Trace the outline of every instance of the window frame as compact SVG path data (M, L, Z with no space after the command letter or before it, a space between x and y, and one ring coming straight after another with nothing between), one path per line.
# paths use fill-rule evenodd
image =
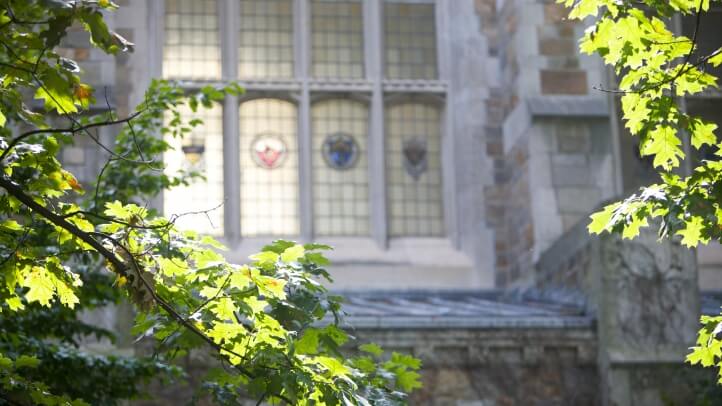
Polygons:
M238 44L237 27L240 9L238 0L218 0L219 23L222 67L220 80L183 81L189 90L215 83L239 82L247 92L241 96L227 96L223 103L224 194L227 198L224 209L224 241L234 248L257 237L241 238L241 226L240 197L240 158L237 152L240 146L239 111L241 103L252 99L269 97L290 100L296 105L298 122L299 212L300 235L289 237L311 242L315 235L313 228L313 202L311 105L320 99L348 97L366 102L368 106L368 143L369 199L370 237L382 249L389 249L389 235L385 155L385 106L407 98L423 97L433 101L440 108L441 161L443 204L445 235L441 237L394 237L394 240L449 240L456 249L460 248L455 174L457 170L454 160L456 146L453 142L452 104L450 95L449 76L448 8L453 0L363 0L364 77L360 79L332 78L315 78L310 76L312 59L311 28L311 0L293 0L293 21L294 77L287 79L238 79ZM436 25L437 79L385 79L384 43L384 1L404 3L434 4ZM162 77L165 1L148 2L149 30L149 66L153 77ZM154 204L162 208L162 193Z

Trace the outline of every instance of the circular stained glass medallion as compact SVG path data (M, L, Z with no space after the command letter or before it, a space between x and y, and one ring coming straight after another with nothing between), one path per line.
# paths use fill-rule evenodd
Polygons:
M354 166L358 158L359 152L359 147L354 137L346 133L338 132L327 136L323 143L322 150L323 157L328 165L332 168L340 170L348 169Z
M273 169L282 165L288 154L287 145L279 134L271 133L264 133L257 136L253 141L251 145L251 152L254 162L259 166L266 169Z

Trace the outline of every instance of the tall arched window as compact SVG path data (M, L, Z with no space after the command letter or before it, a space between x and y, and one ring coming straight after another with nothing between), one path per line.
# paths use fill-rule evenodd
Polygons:
M289 78L293 76L294 57L293 46L293 0L240 0L240 18L238 26L238 72L240 78Z
M394 236L440 236L444 234L443 213L443 197L441 183L441 164L440 113L438 108L427 104L412 102L388 106L386 115L387 137L386 149L387 177L387 188L389 212L389 235Z
M363 2L359 0L338 0L334 1L322 0L314 0L311 4L312 18L311 22L312 38L312 64L311 68L313 76L319 78L362 78L364 71L363 66L364 62L363 17Z
M448 29L445 23L452 1L418 0L155 0L148 5L163 28L157 33L163 40L162 75L194 91L205 85L220 86L237 77L246 91L244 96L228 95L220 107L210 111L212 128L206 140L204 160L209 181L165 194L166 213L205 210L227 199L223 207L212 213L212 229L204 215L197 225L198 231L220 234L225 224L224 236L232 246L247 237L275 236L306 240L327 237L368 237L387 248L391 237L443 237L450 226L450 236L456 236L455 219L444 220L441 163L441 112L448 96L448 67L436 52L449 43L438 33ZM167 156L169 166L188 165L189 155L179 152ZM431 99L440 101L437 107L426 103ZM455 205L453 194L447 200Z
M176 224L180 229L193 230L203 234L222 235L224 230L223 215L224 192L223 187L223 156L222 107L215 104L211 109L200 108L195 114L189 107L180 108L180 113L186 123L195 118L203 120L203 124L195 127L181 139L166 135L166 141L174 148L165 154L164 158L166 174L172 175L182 171L190 171L200 173L206 179L196 179L187 186L178 186L164 192L164 212L166 217L177 216Z
M245 236L293 236L299 234L299 206L297 129L296 106L290 102L276 99L256 99L240 104L240 135L241 233Z
M165 27L163 57L163 77L170 78L197 79L221 79L221 58L217 4L216 0L165 0Z
M314 206L314 231L318 236L339 235L359 236L369 234L369 215L367 133L368 111L365 105L351 100L337 99L321 101L315 104L312 110L313 180Z
M394 79L436 79L438 75L437 64L436 31L434 4L417 4L397 0L384 2L385 62L385 73L387 78Z

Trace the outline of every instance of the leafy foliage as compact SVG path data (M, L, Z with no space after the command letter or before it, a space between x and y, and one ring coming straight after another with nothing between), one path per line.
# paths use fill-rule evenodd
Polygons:
M712 0L636 1L594 0L557 0L571 8L570 17L578 19L595 18L580 42L582 52L599 54L606 63L613 66L620 79L618 90L608 90L620 94L625 124L631 133L640 138L640 154L651 157L660 175L661 182L645 187L622 201L608 205L601 211L592 215L589 230L594 233L619 232L625 238L633 238L654 219L658 219L660 237L679 237L682 244L692 247L722 238L722 163L719 159L703 160L687 175L680 167L686 157L682 146L686 138L694 149L711 148L720 156L720 142L715 133L717 126L685 112L679 105L685 96L694 95L717 86L717 77L707 71L722 64L722 47L705 54L699 49L698 36L704 26L701 22L717 1ZM687 359L690 363L719 368L722 383L722 343L720 333L722 318L704 316L696 345ZM669 27L674 15L695 20L696 24L692 38L676 34Z
M274 403L306 405L333 405L404 404L407 392L418 387L419 360L395 352L387 359L377 346L362 347L367 353L358 357L343 357L340 349L351 338L340 327L340 298L328 295L320 281L328 278L323 245L275 241L245 265L229 264L220 253L224 248L214 239L175 228L174 220L160 217L144 203L163 189L192 181L199 173L165 174L159 157L171 147L156 132L168 137L181 137L202 122L182 116L180 106L187 105L194 111L242 91L234 84L221 88L208 86L188 95L177 84L155 80L137 111L125 119L116 117L112 111L90 117L86 111L96 102L94 89L81 81L79 64L54 52L71 26L78 23L87 31L94 46L110 54L132 50L132 44L107 28L102 15L118 7L110 1L0 0L0 161L0 353L0 400L13 404L111 404L117 399L138 396L137 383L161 373L177 375L176 370L153 360L91 356L76 349L77 338L91 335L111 339L113 334L78 320L79 311L118 301L118 291L127 295L139 311L133 333L153 343L158 356L170 360L196 350L211 351L222 367L210 372L202 389L211 394L219 404L235 404L249 397ZM107 153L109 159L99 174L92 192L61 165L57 158L61 147L80 137L88 137ZM110 125L123 125L112 146L104 145L92 130ZM45 114L31 109L32 99L42 104ZM97 383L110 377L113 383L102 389ZM69 123L67 127L52 127L57 121Z

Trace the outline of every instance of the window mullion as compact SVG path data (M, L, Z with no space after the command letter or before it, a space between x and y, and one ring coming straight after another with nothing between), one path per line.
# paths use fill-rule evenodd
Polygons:
M371 224L371 235L380 247L386 248L388 241L386 185L384 109L384 103L382 83L383 77L383 42L381 33L383 22L381 13L383 8L383 0L371 0L366 2L364 21L368 80L372 81L372 94L369 115L369 142L368 146L369 172L369 197Z
M442 183L444 191L444 216L447 233L455 247L460 247L461 240L459 219L457 215L457 198L456 165L452 164L456 161L457 149L456 140L450 135L454 133L454 111L451 97L447 94L445 96L444 109L441 123L442 159ZM449 11L450 4L445 0L437 0L435 7L437 52L437 60L439 75L439 79L448 83L451 75L451 55Z
M240 208L240 165L239 124L238 97L229 95L224 99L223 118L223 140L224 186L225 205L224 212L225 234L229 244L233 246L239 242L241 233ZM221 35L222 77L224 81L232 81L238 78L238 37L236 29L239 22L239 15L238 2L234 0L222 0L219 4L219 16Z
M309 241L313 239L313 200L311 164L312 166L310 107L310 96L308 75L310 55L310 13L308 0L295 0L296 13L294 19L294 33L296 54L295 72L302 85L301 93L299 98L298 131L299 175L299 196L300 236L302 240Z

